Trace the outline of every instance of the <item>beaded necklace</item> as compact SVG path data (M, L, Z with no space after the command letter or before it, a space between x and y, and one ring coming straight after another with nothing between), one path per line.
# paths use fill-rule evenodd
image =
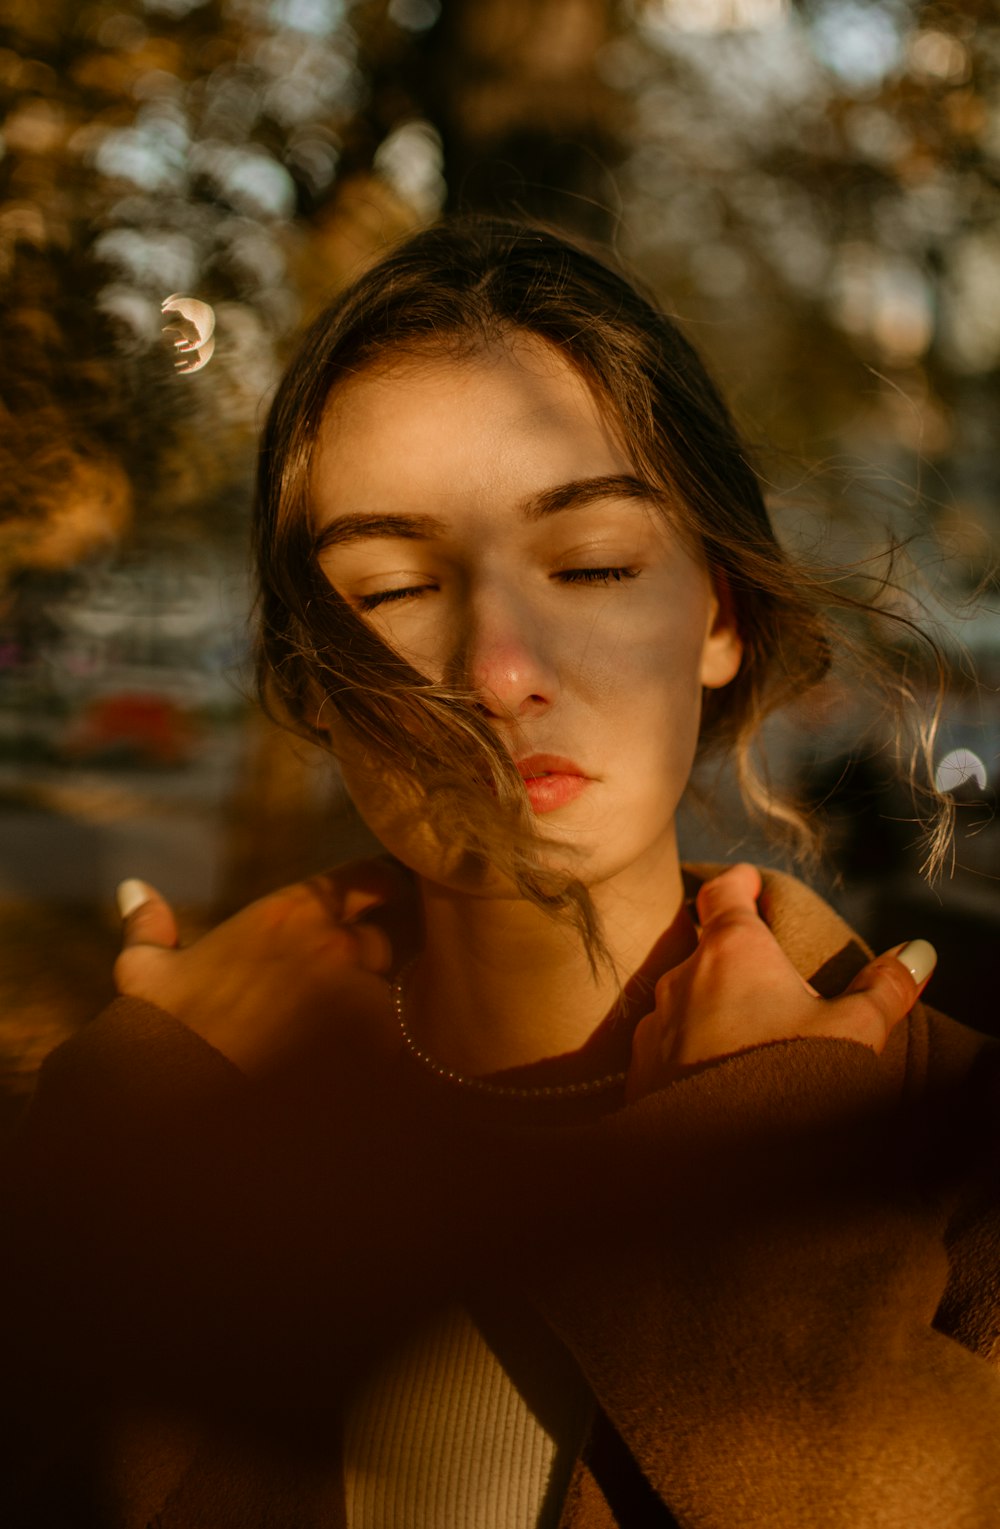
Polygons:
M590 1095L619 1086L626 1080L626 1070L610 1073L598 1078L563 1084L522 1087L493 1082L488 1079L471 1076L445 1066L427 1053L419 1046L408 1029L405 1016L404 981L413 964L412 960L400 970L392 985L392 998L401 1036L408 1052L423 1067L441 1080L465 1089L494 1096L535 1100Z

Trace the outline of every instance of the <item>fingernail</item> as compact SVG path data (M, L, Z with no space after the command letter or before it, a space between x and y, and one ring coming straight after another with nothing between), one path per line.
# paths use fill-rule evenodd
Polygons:
M934 970L937 962L937 954L933 946L925 939L917 939L908 943L898 952L896 957L909 971L918 986L922 985Z
M122 881L116 889L116 901L119 913L122 920L127 918L152 897L152 892L148 885L139 879L131 878Z

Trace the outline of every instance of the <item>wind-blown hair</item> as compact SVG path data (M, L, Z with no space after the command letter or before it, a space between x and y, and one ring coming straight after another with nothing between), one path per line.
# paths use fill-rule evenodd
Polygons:
M831 663L832 635L818 581L790 562L773 533L760 487L732 418L695 350L672 321L609 263L546 229L478 216L447 221L416 234L368 270L315 320L277 392L266 424L260 456L256 524L260 625L258 673L261 696L272 713L322 741L332 715L391 769L412 778L423 809L460 837L470 854L486 855L512 877L523 894L589 927L588 900L579 887L538 868L538 837L517 772L470 695L425 680L390 649L332 588L317 566L309 496L310 467L327 401L341 381L405 355L465 355L525 333L548 342L579 371L608 413L639 476L659 491L664 514L728 587L744 652L735 680L705 696L699 749L729 751L745 798L755 813L809 837L802 815L766 790L753 767L752 746L764 718L820 681Z

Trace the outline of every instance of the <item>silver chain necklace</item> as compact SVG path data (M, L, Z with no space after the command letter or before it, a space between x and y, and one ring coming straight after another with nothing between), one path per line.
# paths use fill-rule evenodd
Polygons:
M400 970L392 984L392 997L402 1039L409 1054L427 1070L440 1079L461 1088L493 1096L524 1099L541 1099L591 1095L623 1084L628 1073L624 1070L593 1079L564 1084L521 1087L493 1082L487 1079L468 1075L446 1067L423 1050L414 1039L407 1026L405 1015L403 984L413 965L412 960Z

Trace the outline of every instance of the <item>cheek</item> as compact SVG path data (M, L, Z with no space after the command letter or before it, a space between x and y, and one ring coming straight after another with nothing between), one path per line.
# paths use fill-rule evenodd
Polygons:
M340 760L342 780L362 820L387 851L418 876L442 886L471 895L508 896L512 890L497 871L471 854L458 836L436 829L423 792L412 780L347 757Z
M621 652L616 674L613 665L608 688L608 716L614 750L634 774L635 791L658 813L674 813L693 767L701 724L703 694L701 675L704 629L709 613L705 610L684 612L688 619L678 622L660 620L649 628L642 639Z
M389 851L405 861L407 857L399 851L414 834L416 825L420 825L419 794L410 783L390 772L367 763L360 757L351 753L340 753L340 766L342 781L357 811L369 829Z
M397 783L391 778L342 762L341 771L344 784L358 813L367 827L389 853L416 873L425 875L429 863L439 865L446 857L444 848L437 840L419 809L415 793L403 783Z
M702 686L701 674L703 646L701 632L696 618L689 622L651 623L643 633L635 634L630 642L622 641L617 651L611 650L601 683L613 709L630 708L635 713L667 722L670 726L684 732L691 726L697 729L701 706Z

